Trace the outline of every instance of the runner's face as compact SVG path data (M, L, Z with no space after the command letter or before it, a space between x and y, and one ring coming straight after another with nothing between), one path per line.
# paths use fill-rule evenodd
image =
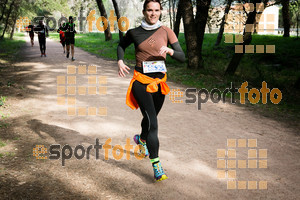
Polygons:
M158 21L161 14L160 5L158 2L151 2L147 4L146 8L147 9L143 11L144 16L147 23L151 25L155 24Z

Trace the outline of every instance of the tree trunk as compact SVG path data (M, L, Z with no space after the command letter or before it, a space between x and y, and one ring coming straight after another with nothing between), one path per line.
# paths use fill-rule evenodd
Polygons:
M196 69L198 67L199 59L198 48L197 43L196 26L193 13L193 8L191 0L180 0L179 4L183 3L182 4L182 14L184 27L184 31L186 43L188 60L188 68L192 68Z
M14 3L14 7L12 13L11 20L12 18L11 30L12 28L10 35L10 39L14 39L13 38L15 30L16 21L18 18L20 14L20 8L21 0L16 0Z
M170 25L171 30L172 28L172 18L171 5L171 0L168 0L169 6L169 11Z
M300 89L300 77L298 77L297 81L296 81L294 86L296 87L294 88Z
M267 6L268 1L264 0L263 2L264 4L264 6L263 10L261 10L257 11L256 20L255 21L254 28L254 32L252 33L256 34L257 33L257 29L259 24L260 19L264 11L264 10Z
M83 9L84 9L82 4L81 3L80 10L80 16L79 27L80 25L79 29L80 33L83 33L83 19L82 21L83 15Z
M115 1L117 0L112 0L116 15L117 15L117 20L119 20L120 16L121 18L120 14L117 2ZM119 36L120 42L123 38L123 32L119 30Z
M0 22L2 20L5 12L6 6L6 5L8 2L8 0L6 0L3 5L2 8L2 13L0 17Z
M235 72L244 54L245 50L245 45L249 45L251 43L252 37L252 33L250 32L245 32L245 28L243 34L243 53L235 53L230 62L225 72L225 75L233 75ZM253 24L255 23L256 13L256 3L260 3L262 1L256 0L253 1L254 5L254 12L250 12L246 21L246 24ZM266 2L269 0L263 0Z
M104 5L102 0L96 0L101 16L106 17L104 18L108 19ZM105 41L107 41L112 40L112 36L110 30L110 26L108 22L108 25L105 31L104 30L105 34Z
M221 42L224 31L225 21L225 17L229 12L231 6L232 0L227 0L227 3L225 8L225 12L223 17L221 23L219 31L215 45L216 46L218 46L220 43Z
M19 14L20 6L15 5L15 9L16 9L14 13L13 11L12 21L13 19L12 29L10 35L10 39L12 39L14 34L16 22L17 18L18 20Z
M197 38L198 54L199 60L198 67L203 69L204 65L202 57L202 46L205 32L205 28L207 21L209 8L211 3L211 0L197 0L197 4L196 21L196 26Z
M10 39L13 39L14 32L15 30L15 26L17 18L17 16L14 20L12 28L10 35Z
M211 24L207 24L208 26L208 30L211 35L212 32L212 25Z
M182 1L179 1L177 7L176 19L174 25L174 32L178 38L178 36L180 31L180 26L182 15Z
M289 0L282 0L282 13L283 21L284 29L284 33L283 37L289 37L290 35L290 24L289 9Z
M296 28L297 32L297 40L299 36L299 19L300 21L299 16L299 6L300 2L298 2L298 11L296 15L297 25L296 26L297 30Z
M254 34L257 34L257 29L259 25L260 19L262 15L263 12L258 12L256 13L260 16L257 17L257 21L255 22L254 29Z
M8 11L6 20L4 29L1 37L0 38L1 39L5 38L4 37L4 35L6 31L8 24L8 20L9 22L10 15L14 6L13 7L14 3L15 0L13 0L11 3Z
M173 29L175 24L176 19L175 15L176 15L175 11L176 5L176 0L172 0L172 9L173 23L172 21L173 25Z

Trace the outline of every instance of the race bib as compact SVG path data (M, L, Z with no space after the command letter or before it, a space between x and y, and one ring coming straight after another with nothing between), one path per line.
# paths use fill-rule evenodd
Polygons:
M166 65L165 67L165 62L163 61L144 61L143 64L143 72L146 73L160 72L164 73L167 72Z

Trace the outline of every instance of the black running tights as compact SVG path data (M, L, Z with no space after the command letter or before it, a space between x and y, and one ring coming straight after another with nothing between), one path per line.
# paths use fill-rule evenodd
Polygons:
M146 90L147 85L141 83L137 81L136 80L133 84L132 89L133 94L139 106L142 113L143 117L141 124L142 130L141 135L141 139L146 140L147 147L150 155L148 158L153 159L158 157L159 146L158 133L158 123L157 116L162 107L163 103L164 103L165 95L164 96L161 92L160 84L158 92L152 93L148 93Z
M41 54L45 54L46 48L46 39L44 38L39 38L39 43Z

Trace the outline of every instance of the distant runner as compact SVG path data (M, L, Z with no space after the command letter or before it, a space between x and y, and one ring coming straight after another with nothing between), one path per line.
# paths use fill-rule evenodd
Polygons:
M27 28L28 28L28 32L30 37L31 45L34 46L34 25L30 24Z
M63 53L65 53L65 47L66 39L64 31L62 31L63 29L63 24L61 24L61 25L57 31L58 34L59 32L60 38L60 42L62 45L63 49Z
M175 33L169 28L161 25L160 18L162 7L159 0L147 0L144 2L143 11L144 19L139 27L129 30L120 43L117 50L118 58L119 76L125 77L125 71L128 75L130 68L123 63L125 50L130 44L134 43L135 49L136 64L133 77L128 88L126 102L129 107L133 109L140 107L143 117L141 124L141 135L134 135L134 141L141 146L140 150L145 157L149 155L154 171L154 177L157 182L168 178L165 173L161 165L159 157L159 151L158 128L157 116L163 105L165 97L170 90L166 82L167 78L165 62L167 54L179 61L184 62L185 60L185 55L181 48ZM168 43L173 48L168 48Z
M69 16L69 22L65 24L65 27L64 25L63 29L65 33L66 39L67 50L67 54L66 57L69 58L70 49L70 45L71 45L71 49L72 59L73 62L75 60L74 56L74 52L75 36L76 31L75 28L75 24L73 22L73 17L71 16Z
M42 20L40 20L39 23L39 25L34 28L34 33L35 31L38 35L39 44L41 53L41 58L44 55L46 58L46 37L48 37L48 30L47 26L44 25Z

